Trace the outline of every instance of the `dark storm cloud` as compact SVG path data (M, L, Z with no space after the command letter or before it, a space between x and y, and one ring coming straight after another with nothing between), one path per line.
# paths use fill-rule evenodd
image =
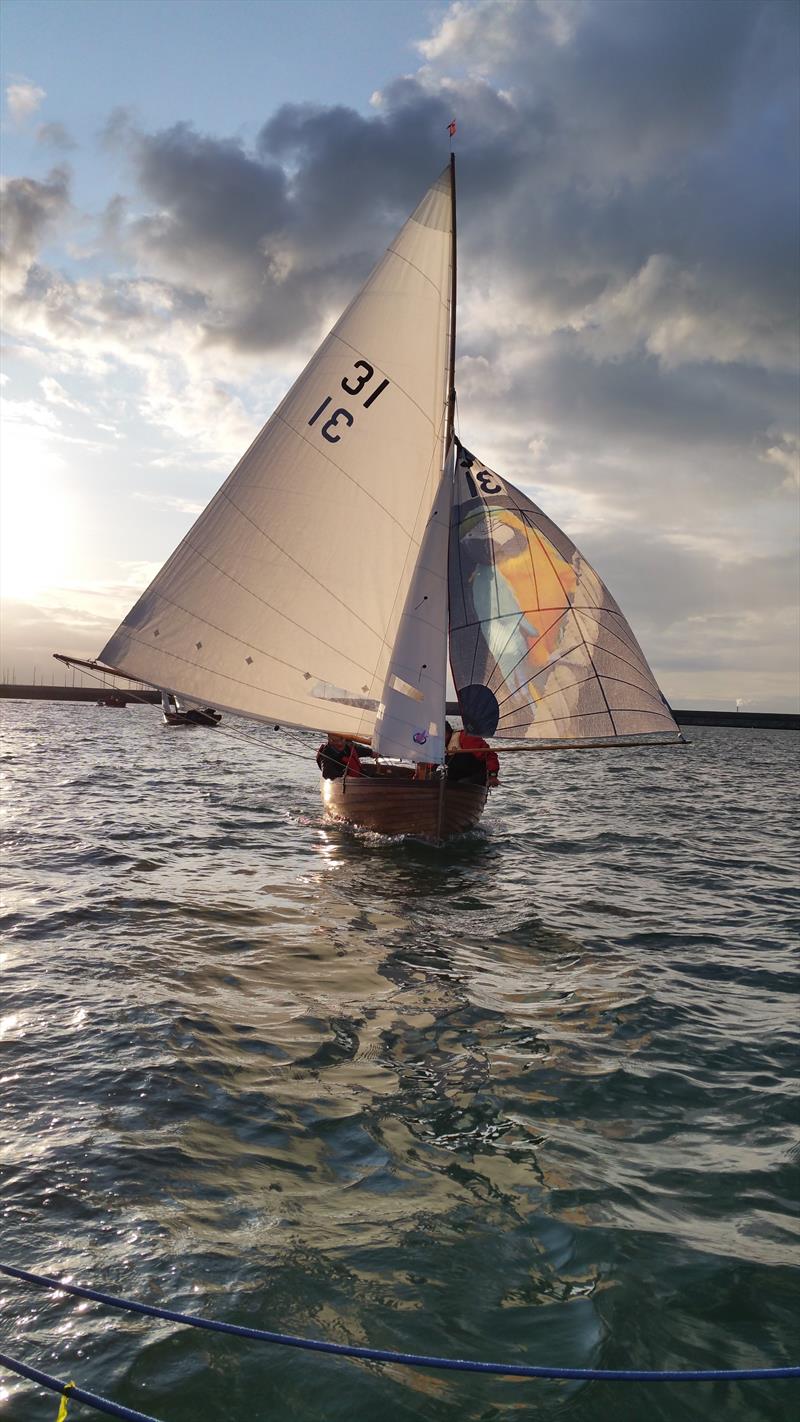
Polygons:
M0 206L2 238L2 257L5 282L13 289L23 280L44 238L69 209L69 174L67 169L58 166L52 170L45 182L27 178L15 178L4 182L0 196Z
M794 7L779 0L668 4L646 0L553 7L504 0L454 8L424 49L431 69L390 83L368 117L342 106L286 105L264 123L250 152L241 141L200 134L187 123L145 134L123 110L110 118L105 139L128 148L140 191L129 204L119 197L105 230L134 253L141 273L170 286L174 310L194 315L205 338L233 350L266 350L306 339L343 306L446 157L446 125L455 111L458 121L462 292L485 297L478 319L462 330L460 353L500 363L513 350L516 377L506 390L512 409L534 384L541 412L633 428L647 423L660 438L707 439L729 419L729 434L768 428L780 399L760 382L742 405L718 387L743 385L736 372L787 369L796 349L797 166L792 50L797 21ZM526 328L551 337L525 373ZM118 314L118 292L106 304L110 321Z
M221 260L240 262L247 268L269 238L285 225L288 213L286 176L278 164L261 162L247 155L236 141L211 139L197 133L187 124L179 124L159 134L140 137L135 147L139 179L143 193L158 205L158 215L141 218L134 229L144 249L178 262L188 260L210 269Z

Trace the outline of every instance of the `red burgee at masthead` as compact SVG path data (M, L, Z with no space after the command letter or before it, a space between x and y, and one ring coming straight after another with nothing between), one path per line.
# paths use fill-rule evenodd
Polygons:
M452 120L448 126L448 133L451 138L456 135L457 129L457 125L455 120Z

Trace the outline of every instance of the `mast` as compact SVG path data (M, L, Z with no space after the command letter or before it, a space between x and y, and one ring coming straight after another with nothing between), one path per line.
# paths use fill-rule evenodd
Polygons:
M445 458L454 434L455 400L456 396L455 387L456 314L457 272L456 215L455 154L451 152L450 157L451 201L451 224L452 228L451 249L450 337L449 342L448 371L449 384L445 444Z

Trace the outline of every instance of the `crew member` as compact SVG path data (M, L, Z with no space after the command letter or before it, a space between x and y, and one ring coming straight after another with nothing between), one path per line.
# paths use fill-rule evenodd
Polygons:
M373 768L362 767L361 759L365 757L374 757L375 753L367 746L361 743L357 744L345 736L329 732L327 741L319 747L316 760L324 779L335 779L343 777L346 772L350 776L359 776L365 773L369 774L373 773Z
M497 755L483 738L464 731L454 731L450 723L445 722L445 735L446 763L449 783L464 781L480 784L488 784L489 788L495 788L498 784L499 760Z

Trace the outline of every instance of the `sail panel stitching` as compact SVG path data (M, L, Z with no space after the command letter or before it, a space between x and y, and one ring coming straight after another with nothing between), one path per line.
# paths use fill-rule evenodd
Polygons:
M128 632L130 642L150 652L154 651L165 657L182 663L194 671L199 670L219 679L263 695L265 690L258 685L194 662L176 652L157 647L152 643L144 641ZM306 708L332 704L323 702L321 698L310 698L306 700L270 690L267 694ZM351 712L363 719L364 709L336 702L338 712ZM137 679L158 687L162 682L151 682L149 677L138 676ZM257 713L246 712L265 720L274 720L274 715L266 717ZM233 714L241 714L241 708L226 708ZM192 693L183 693L177 688L178 695L182 694L191 696ZM315 729L313 726L300 729Z
M576 643L562 652L536 671L524 682L500 702L498 703L501 707L511 700L513 696L523 692L537 677L580 648L581 643ZM534 705L539 703L533 702Z
M340 598L308 569L296 559L263 529L242 509L227 495L223 495L232 508L243 518L247 521L269 542L312 581L374 635L382 635L368 623L352 608ZM238 582L232 575L221 570L233 583ZM200 553L201 558L207 556Z
M526 651L504 677L506 681L528 658L534 647L555 628L564 615L565 609L550 609L559 613L551 624L540 633L534 641L530 643ZM569 653L560 653L558 658L552 659L531 676L522 686L516 688L498 704L503 705L517 692L523 690L535 677L552 665L564 655Z
M311 637L322 646L347 660L364 675L369 675L369 671L343 650L319 636L317 632L296 621L243 584L200 550L191 545L187 545L193 553L248 595L306 635ZM307 669L295 666L254 643L249 642L224 628L211 622L196 610L185 607L157 589L156 595L171 606L247 648L269 657L303 675ZM362 620L362 625L379 640L381 635ZM345 604L341 604L347 611L356 616Z
M573 612L573 619L580 635L583 644L598 681L612 727L613 732L616 736L617 731L612 712L607 700L601 681L594 664L586 637L576 615ZM572 607L571 601L548 550L544 537L537 528L535 529L536 536L558 582L561 587L571 611Z
M385 250L398 260L407 264L412 270L416 271L421 278L432 286L438 297L441 305L449 307L449 299L445 301L443 294L434 280L430 277L415 263L401 253L392 245ZM364 291L368 290L369 283L364 287Z
M554 717L546 717L541 722L535 721L503 721L504 729L509 730L514 730L518 728L537 724L543 726L592 717L605 717L605 713L601 711L589 711L585 712L575 712L568 716ZM635 715L642 715L641 708L630 707L616 708L618 715L630 714ZM674 725L673 718L663 711L647 712L647 714L668 720ZM528 737L528 739L534 740L538 737ZM608 740L616 739L616 734ZM620 733L624 735L637 733Z
M427 412L423 408L398 381L391 379L391 386L406 397L406 398L419 412L428 424L435 430L435 422L432 416ZM334 329L331 333L331 337L361 358L362 352L346 340ZM385 374L384 368L376 367L377 372Z

